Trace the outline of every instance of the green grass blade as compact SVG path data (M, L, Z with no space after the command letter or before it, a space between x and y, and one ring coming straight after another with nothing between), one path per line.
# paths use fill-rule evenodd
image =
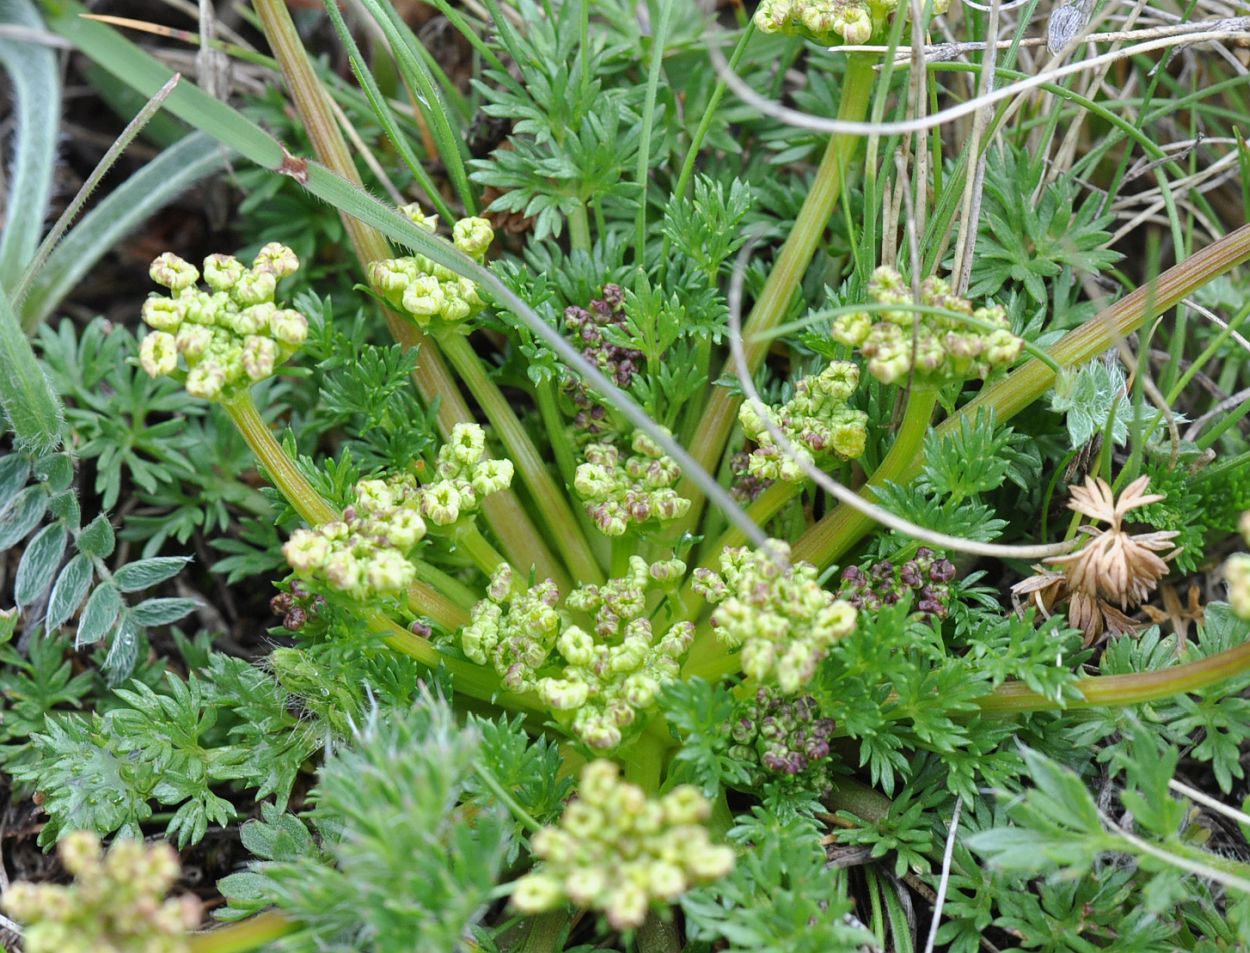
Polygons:
M429 126L439 152L439 157L446 169L466 214L475 214L478 208L475 193L469 181L466 168L467 150L463 137L456 134L443 99L435 85L435 80L419 50L419 42L390 6L377 0L362 0L363 5L384 32L402 76L417 95L418 105Z
M11 302L16 311L20 311L24 299L41 267L103 178L137 135L160 109L163 102L181 79L180 74L175 74L138 112L108 149L65 209L49 231L30 260L11 295Z
M409 169L430 203L445 221L452 222L455 218L433 181L410 146L407 138L400 129L395 116L363 58L356 42L338 10L337 0L326 0L327 12L347 52L352 69L379 123Z
M19 447L38 454L54 451L63 441L64 418L62 405L20 325L7 295L0 291L0 402Z
M0 287L13 288L33 254L43 233L45 216L49 205L56 162L61 103L59 71L55 51L43 45L4 38L0 43L0 63L9 75L12 105L17 129L13 156L7 162L9 169L9 206L6 210L4 231L0 235ZM31 0L0 0L0 22L41 30L44 26Z
M46 319L69 293L108 251L162 207L191 186L223 167L228 153L218 142L200 132L186 137L163 152L117 187L82 219L50 254L43 268L35 277L20 310L23 325L28 331Z

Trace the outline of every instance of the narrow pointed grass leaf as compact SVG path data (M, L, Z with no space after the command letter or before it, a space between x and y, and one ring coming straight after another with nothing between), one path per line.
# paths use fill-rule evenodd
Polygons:
M63 407L21 327L7 295L0 289L0 374L0 405L14 434L18 446L36 453L48 453L62 444L64 427Z
M455 217L428 173L410 146L407 138L399 126L393 111L382 94L338 8L336 0L327 0L326 8L332 22L347 52L352 70L367 98L379 123L407 166L429 202L443 219L448 222L454 221Z
M418 105L430 129L439 152L439 158L444 164L461 203L469 215L474 214L477 209L475 194L469 181L466 168L467 152L463 136L456 133L442 96L436 87L434 77L422 55L420 43L391 7L376 0L361 0L363 4L385 35L402 76L416 95Z
M11 162L6 170L8 203L4 227L0 234L0 287L13 288L34 252L44 229L44 217L48 208L57 160L57 142L61 116L60 75L56 53L49 47L16 39L0 39L0 63L9 76L12 115L15 119L16 133ZM33 0L0 0L0 22L40 30L44 27Z

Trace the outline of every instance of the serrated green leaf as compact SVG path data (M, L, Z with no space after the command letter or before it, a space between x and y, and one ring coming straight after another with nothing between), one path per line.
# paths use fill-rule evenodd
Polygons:
M19 614L16 609L9 609L5 610L0 610L0 644L5 644L9 642L15 632Z
M77 542L80 552L92 557L103 559L108 557L113 553L115 546L115 538L113 529L106 515L101 514L85 527L79 535Z
M45 631L52 632L65 623L81 606L90 586L93 574L91 561L84 555L80 554L73 557L62 570L54 586L49 602L45 623Z
M179 620L195 610L200 605L196 600L183 598L155 598L146 600L130 610L129 617L137 626L146 627L168 624Z
M42 486L32 486L22 491L12 503L0 515L0 551L8 549L24 538L39 524L47 510L49 497Z
M165 581L178 574L190 561L190 557L155 557L131 563L118 570L114 577L117 587L124 592L132 592L145 589Z
M123 602L117 588L109 582L97 587L90 596L80 618L75 644L79 646L98 642L112 629L123 607Z
M31 542L24 553L18 567L14 589L15 599L19 607L25 608L39 599L52 584L64 553L69 534L63 525L56 523L45 527Z

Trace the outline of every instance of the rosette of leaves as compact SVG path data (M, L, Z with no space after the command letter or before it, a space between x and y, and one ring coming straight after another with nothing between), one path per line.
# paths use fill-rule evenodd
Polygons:
M875 270L868 286L869 296L881 308L843 314L834 319L831 336L840 343L858 348L867 361L867 370L882 383L890 384L912 376L917 383L930 386L977 377L982 379L1017 360L1024 342L1013 333L1005 310L995 304L975 308L970 301L953 293L948 282L935 276L925 279L920 288L919 310L913 306L912 288L895 269L884 265Z
M685 565L677 559L649 564L636 555L630 559L628 572L601 585L580 585L561 603L557 589L549 580L519 591L515 588L512 570L505 566L496 572L487 597L472 608L472 621L459 632L464 655L481 665L490 665L511 691L535 691L557 720L589 747L603 751L617 747L642 711L652 707L663 685L679 676L679 661L693 640L694 624L681 621L661 630L654 625L648 611L648 592L674 587L685 573Z
M477 292L477 284L420 254L398 258L373 261L367 266L370 283L395 310L410 317L417 325L437 331L456 328L481 310L484 304ZM452 228L452 240L456 248L481 263L494 237L489 221L476 217L466 217L457 221ZM439 221L436 215L425 216L414 204L400 209L418 226L433 234Z
M298 270L300 261L288 247L273 242L263 247L249 268L232 256L216 254L204 259L203 277L210 290L199 289L200 270L170 252L155 258L149 271L153 281L171 290L168 296L152 295L143 305L142 318L153 329L140 345L140 364L151 377L167 375L183 381L189 395L214 401L268 377L300 347L308 333L308 321L301 312L276 306L274 297L278 281Z
M796 456L801 455L811 465L822 466L832 459L845 460L857 458L864 452L867 435L867 413L848 407L846 402L858 384L859 368L851 362L834 361L818 374L802 378L796 383L793 397L780 406L766 409L763 415L752 401L746 401L740 407L739 418L746 436L758 445L748 458L748 473L757 478L798 482L807 477ZM784 452L777 446L768 424L784 433L792 452Z

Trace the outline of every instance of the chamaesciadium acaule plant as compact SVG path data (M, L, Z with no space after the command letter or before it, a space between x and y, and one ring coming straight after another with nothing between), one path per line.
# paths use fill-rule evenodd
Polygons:
M9 801L0 829L0 927L34 951L574 951L1229 951L1250 948L1250 555L1250 341L1246 43L1250 21L1218 3L1015 5L792 0L739 4L566 0L201 4L199 19L153 40L128 4L103 23L73 0L0 0L0 55L14 106L0 263L0 398L7 427L0 464L0 760ZM134 120L112 149L111 108ZM139 135L151 161L117 157Z

